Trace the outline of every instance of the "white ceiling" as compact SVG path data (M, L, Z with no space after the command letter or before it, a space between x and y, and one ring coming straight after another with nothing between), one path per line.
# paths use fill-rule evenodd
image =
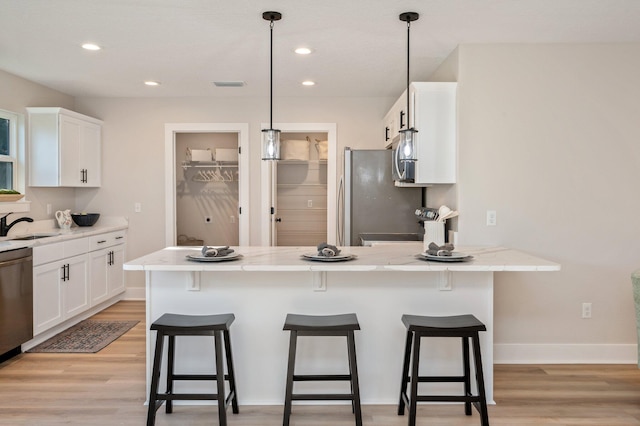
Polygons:
M640 0L247 0L0 0L0 69L72 95L98 97L269 96L269 22L262 19L262 12L269 10L281 12L284 18L274 26L274 96L397 96L406 84L406 24L397 18L404 11L417 11L421 18L411 25L411 80L423 80L461 43L549 43L640 42ZM239 80L247 82L244 88L217 88L211 83L218 80ZM298 46L312 47L315 53L304 58L292 52ZM84 51L79 45L91 41L104 47L100 52ZM158 80L162 85L154 88L142 85L144 80ZM299 83L306 79L316 80L317 85L308 89Z

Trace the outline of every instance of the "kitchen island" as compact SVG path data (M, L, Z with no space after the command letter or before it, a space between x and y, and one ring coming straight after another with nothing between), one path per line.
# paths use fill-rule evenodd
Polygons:
M505 271L537 272L560 270L559 264L517 251L499 247L460 247L459 251L474 256L473 260L466 262L437 262L418 259L414 256L422 251L422 243L386 246L344 248L342 252L357 255L356 259L344 262L320 262L303 260L300 255L315 252L315 247L233 247L243 256L235 260L218 262L196 262L186 259L187 254L198 254L201 247L170 247L126 263L123 269L146 271L146 314L147 326L164 313L196 314L235 313L236 319L231 330L239 403L254 405L283 404L289 334L281 330L287 313L318 314L357 313L361 328L356 334L357 357L362 404L397 404L406 330L401 321L402 313L433 316L471 313L487 325L487 331L480 334L488 401L493 401L493 274ZM331 337L325 339L299 339L296 374L335 373L347 371L345 339ZM431 358L420 373L457 374L462 370L459 339L433 339L432 346L428 340L423 343L423 356ZM176 372L213 371L213 343L205 338L184 338L177 343ZM298 390L345 391L344 384L328 383L296 384ZM147 331L147 387L149 384L155 335ZM183 383L182 389L202 389L203 383ZM440 392L446 385L453 392L460 390L460 384L436 385Z

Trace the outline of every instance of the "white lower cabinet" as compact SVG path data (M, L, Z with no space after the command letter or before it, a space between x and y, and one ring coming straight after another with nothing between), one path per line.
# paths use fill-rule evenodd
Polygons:
M92 306L102 302L124 291L124 273L123 269L126 235L125 230L102 235L90 237L90 249L99 248L89 253L91 268L91 302Z
M88 262L86 254L83 254L34 267L34 290L33 294L34 300L34 336L86 310L90 307L88 279Z
M34 303L34 336L68 320L125 291L123 266L125 254L126 230L123 230L34 247L33 293Z

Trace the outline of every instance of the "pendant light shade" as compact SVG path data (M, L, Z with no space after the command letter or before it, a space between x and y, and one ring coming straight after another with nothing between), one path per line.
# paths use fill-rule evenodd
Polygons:
M274 21L279 21L282 17L281 13L272 11L263 12L262 18L270 22L270 125L269 129L262 130L262 160L280 160L280 130L273 129L273 33Z
M415 146L417 130L409 125L411 117L410 112L410 29L410 23L419 19L419 14L415 12L406 12L399 15L400 20L407 23L407 72L406 79L407 86L406 90L407 102L407 108L406 113L408 124L408 128L400 131L400 139L398 147L398 160L404 162L413 162L417 161Z

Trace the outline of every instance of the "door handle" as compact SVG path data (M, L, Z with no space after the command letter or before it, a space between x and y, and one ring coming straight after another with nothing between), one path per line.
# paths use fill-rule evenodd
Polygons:
M400 111L400 128L402 128L406 125L403 123L404 117L407 114L403 111Z
M390 131L389 127L385 127L385 141L388 141L389 139L389 129Z

